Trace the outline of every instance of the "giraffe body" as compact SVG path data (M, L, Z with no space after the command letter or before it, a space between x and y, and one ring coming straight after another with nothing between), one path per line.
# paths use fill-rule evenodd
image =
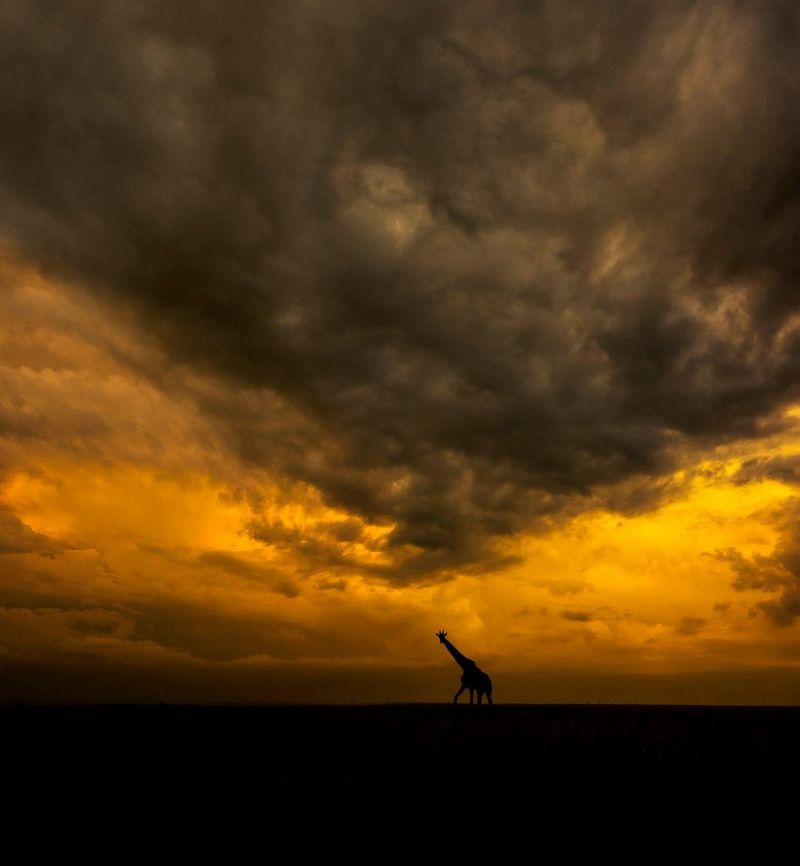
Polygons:
M491 706L492 702L492 685L490 677L478 667L474 661L462 655L447 638L446 632L441 631L436 635L457 663L462 668L461 687L455 695L452 702L457 703L459 697L465 690L469 690L470 696L470 704L474 703L474 696L477 691L478 704L482 704L484 695Z

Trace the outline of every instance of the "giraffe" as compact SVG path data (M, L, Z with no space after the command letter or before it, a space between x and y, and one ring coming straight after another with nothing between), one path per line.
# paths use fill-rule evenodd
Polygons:
M453 702L457 703L459 697L466 688L470 692L470 704L473 704L474 691L478 692L478 705L482 704L484 693L486 696L489 704L492 705L492 684L489 676L478 668L475 662L463 656L447 638L447 633L443 630L435 634L463 671L460 688L454 697Z

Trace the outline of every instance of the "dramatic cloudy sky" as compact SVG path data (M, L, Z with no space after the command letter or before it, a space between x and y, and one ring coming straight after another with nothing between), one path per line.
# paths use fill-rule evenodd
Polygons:
M439 627L493 675L498 700L664 700L800 702L800 58L800 9L793 0L504 2L500 0L286 0L3 0L0 17L0 700L381 700L446 698L457 686L457 670L433 637Z

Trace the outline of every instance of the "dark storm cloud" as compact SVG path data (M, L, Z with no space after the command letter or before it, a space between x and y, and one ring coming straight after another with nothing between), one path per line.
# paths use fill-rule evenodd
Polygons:
M189 567L194 573L199 568L239 577L257 583L265 588L290 598L297 597L300 593L300 587L290 574L285 571L228 551L220 550L207 550L198 553L187 547L172 547L156 544L137 544L139 550L152 554L180 567Z
M703 630L708 624L708 620L705 618L685 616L681 620L674 630L677 634L685 636L694 636Z
M143 608L136 611L136 622L133 633L134 638L148 640L166 648L185 652L198 658L219 661L226 661L256 655L268 655L284 658L294 658L324 653L322 648L326 641L315 632L301 625L261 614L253 617L232 616L209 611L206 607L174 605L170 607ZM355 655L355 643L349 644L327 634L329 641L326 652L330 655Z
M99 2L12 2L0 10L0 107L6 133L0 155L0 224L26 256L129 307L178 362L223 378L227 387L202 401L241 457L316 485L330 503L372 521L396 525L386 544L399 566L388 578L414 580L492 564L491 539L529 526L610 484L641 478L630 506L639 510L690 439L717 441L756 433L765 416L796 396L800 354L792 319L798 311L800 126L797 122L800 12L791 2L391 3Z
M41 533L36 532L8 509L0 506L0 554L36 553L43 556L52 557L58 552L64 550L65 546L63 542L56 541Z
M262 655L284 660L311 659L343 660L391 654L392 633L401 630L407 634L419 634L425 630L419 623L419 613L399 611L387 617L363 610L341 612L338 621L322 619L310 625L290 620L280 616L265 615L263 610L241 611L215 611L201 604L156 605L145 603L137 606L130 614L133 620L132 639L147 640L167 649L185 652L197 658L214 661L227 661Z
M326 574L358 574L400 582L412 582L445 575L456 569L463 574L486 573L500 570L519 561L519 557L509 554L492 554L481 546L482 538L477 541L463 537L458 543L445 544L447 537L438 545L425 549L425 545L414 543L414 554L405 556L398 550L404 542L401 533L395 531L390 536L376 539L357 538L372 557L367 561L349 547L342 544L341 532L351 521L321 522L301 528L288 526L278 521L251 521L247 529L249 536L255 540L291 555L298 564L298 572L303 576Z
M300 590L297 584L279 570L269 568L251 562L240 557L225 551L206 551L197 555L197 562L216 568L224 572L238 575L260 583L289 598L299 596Z
M756 481L773 480L792 485L800 484L800 457L788 455L766 458L754 458L744 462L733 478L735 484L747 484Z
M736 577L731 585L737 591L755 590L772 594L771 598L757 605L757 609L775 624L781 626L792 626L800 616L800 500L792 496L782 508L777 517L776 527L779 532L779 541L769 555L756 554L749 558L732 548L716 552L716 557L729 564Z

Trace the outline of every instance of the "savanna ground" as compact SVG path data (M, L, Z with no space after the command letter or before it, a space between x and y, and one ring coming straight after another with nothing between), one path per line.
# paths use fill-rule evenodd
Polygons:
M6 754L5 790L12 795L12 821L27 820L67 845L81 845L103 832L124 850L156 843L163 854L167 845L222 846L229 861L240 861L230 853L241 843L263 845L259 859L288 844L293 857L319 844L351 857L364 846L381 860L404 845L443 844L452 851L519 843L529 852L551 843L566 851L578 846L634 853L701 838L710 843L793 835L797 807L794 791L800 768L800 708L573 705L517 705L482 707L429 705L236 707L152 706L42 707L17 705L0 709Z

